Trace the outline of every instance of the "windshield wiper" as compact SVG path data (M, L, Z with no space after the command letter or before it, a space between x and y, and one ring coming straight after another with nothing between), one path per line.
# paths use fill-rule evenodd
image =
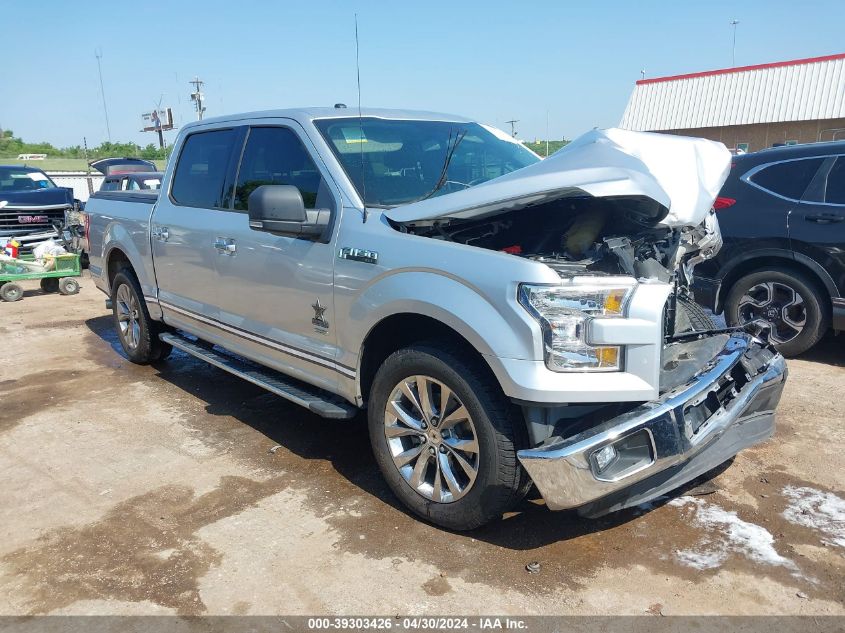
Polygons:
M458 146L467 134L467 130L463 128L455 137L454 143L452 143L452 133L450 132L447 142L447 150L445 159L437 182L432 190L426 195L419 199L419 201L425 200L433 196L444 186L447 181L448 169L455 152Z

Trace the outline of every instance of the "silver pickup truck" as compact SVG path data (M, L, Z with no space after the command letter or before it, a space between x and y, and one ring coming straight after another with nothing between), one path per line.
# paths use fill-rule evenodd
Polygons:
M576 509L583 516L595 516L655 499L770 436L786 374L785 361L765 341L765 331L719 330L691 299L692 266L718 251L722 241L711 206L729 170L730 156L720 143L665 135L594 129L544 161L502 131L464 118L433 113L368 109L356 114L342 109L271 110L187 124L179 134L159 192L102 192L86 206L91 276L106 295L125 354L135 363L161 362L174 347L259 385L322 416L349 421L365 409L374 457L392 491L412 512L449 529L473 529L508 512L535 484L550 509ZM340 433L358 432L358 425L337 426Z

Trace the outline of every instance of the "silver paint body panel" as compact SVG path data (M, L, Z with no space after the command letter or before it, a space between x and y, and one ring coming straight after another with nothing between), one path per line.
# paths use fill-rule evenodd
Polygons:
M558 284L561 278L546 265L504 253L402 233L393 228L382 210L371 208L365 216L362 201L312 121L316 119L350 116L348 110L316 109L253 113L187 124L179 133L172 156L177 157L186 136L195 131L254 124L288 126L297 132L330 187L336 203L331 233L325 242L278 236L250 229L244 212L179 207L168 198L176 160L168 164L159 201L154 205L95 197L89 202L92 271L98 286L108 293L108 258L115 248L125 253L137 273L152 316L255 361L362 404L358 371L362 346L369 332L387 316L406 313L426 315L456 330L484 356L507 395L518 400L543 403L646 401L657 397L662 339L663 306L671 288L663 283L639 283L628 306L629 328L610 320L595 329L604 344L627 344L623 372L563 374L545 368L540 325L516 302L519 283ZM362 114L386 118L466 121L460 117L418 112L367 110ZM375 263L338 256L345 247L377 253ZM312 305L317 299L326 308L327 332L314 327ZM235 242L236 252L224 255L213 243L222 237ZM169 231L166 241L150 234L164 227ZM446 204L455 193L437 198Z

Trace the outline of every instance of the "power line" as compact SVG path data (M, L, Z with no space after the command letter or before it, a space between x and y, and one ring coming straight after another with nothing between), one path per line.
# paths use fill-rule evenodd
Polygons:
M99 80L105 118L108 139L111 143L110 127L103 82L101 63L102 52L99 48L95 50L95 56L97 60Z

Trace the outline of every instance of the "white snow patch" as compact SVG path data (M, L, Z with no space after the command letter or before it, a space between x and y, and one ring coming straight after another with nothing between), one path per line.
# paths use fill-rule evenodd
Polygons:
M845 548L845 500L832 493L827 493L807 487L786 486L783 490L783 494L792 502L781 515L791 523L812 529L823 534L822 542Z
M712 569L720 566L726 559L728 555L727 549L717 548L710 551L700 552L692 550L681 550L676 552L676 557L678 561L685 565L699 570Z
M717 533L717 538L706 537L694 549L676 551L676 559L683 564L698 569L711 569L721 565L731 553L740 554L757 563L774 566L781 566L796 572L799 570L793 561L780 555L773 546L774 539L770 532L758 525L740 519L736 513L694 497L685 496L671 501L670 505L681 508L691 508L692 514L689 518L695 526Z

